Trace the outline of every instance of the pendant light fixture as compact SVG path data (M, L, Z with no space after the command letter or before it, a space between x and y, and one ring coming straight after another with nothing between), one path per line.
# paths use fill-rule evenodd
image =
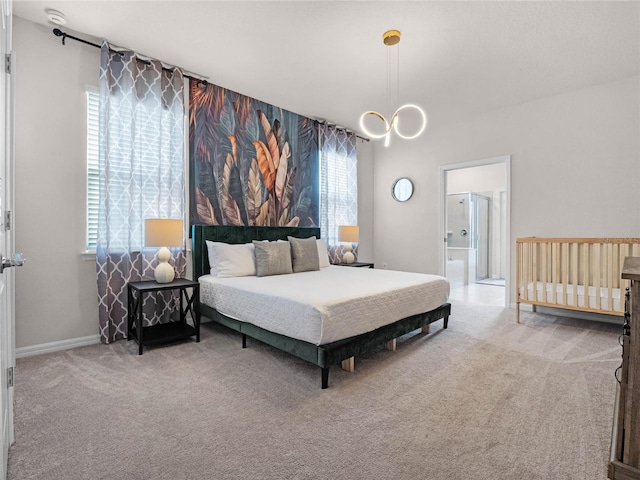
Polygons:
M427 118L423 109L414 104L405 104L396 109L389 120L383 115L374 111L368 111L362 114L360 118L360 125L361 129L365 134L374 139L385 139L384 146L389 146L391 132L395 131L398 136L404 139L412 139L418 137L424 132L427 122ZM399 102L399 45L401 33L397 30L389 30L383 34L383 43L390 49L395 46L396 50L396 102ZM399 113L407 110L415 110L418 114L420 118L420 125L416 132L412 134L402 133L399 126ZM364 120L367 115L372 115L380 120L384 123L385 129L383 133L374 133L370 131L365 127ZM387 105L390 115L391 109L391 51L387 50Z

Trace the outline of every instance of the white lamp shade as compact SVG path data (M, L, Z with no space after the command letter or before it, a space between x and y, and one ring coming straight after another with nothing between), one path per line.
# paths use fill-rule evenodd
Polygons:
M174 219L145 219L145 246L152 247L162 247L157 254L158 264L154 271L154 277L158 283L169 283L173 281L175 277L175 270L169 263L171 256L171 252L165 247L172 246L181 246L183 242L183 224L182 220Z
M152 247L158 247L181 246L183 242L183 221L178 219L145 219L145 246Z
M359 242L359 226L339 226L339 230L338 235L340 242Z

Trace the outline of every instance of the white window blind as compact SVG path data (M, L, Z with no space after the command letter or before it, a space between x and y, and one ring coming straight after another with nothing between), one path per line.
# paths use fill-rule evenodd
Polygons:
M327 207L321 209L321 225L327 225L327 231L322 233L329 245L336 245L339 243L338 236L338 225L355 225L357 221L353 214L353 200L351 197L355 196L357 203L357 190L354 191L349 184L348 167L349 159L346 155L342 155L334 150L326 153L327 159L324 165L325 169L321 172L321 176L326 176L324 181L326 186L325 195L322 201L326 202Z
M334 263L342 261L342 248L338 239L340 225L357 225L358 216L357 193L357 154L355 142L355 136L340 129L324 126L320 126L320 133L321 150L320 155L320 218L321 234L329 246L330 261Z
M98 147L99 137L99 95L98 90L88 87L86 91L87 119L87 188L86 211L86 251L95 251L97 242L99 195L99 176L98 163L99 151Z
M158 100L151 96L139 99L133 105L128 96L115 91L109 98L111 112L124 112L109 120L109 139L113 143L108 155L109 168L107 174L102 173L103 188L109 192L109 213L106 226L109 232L109 250L114 251L135 251L144 249L144 218L183 218L183 202L175 200L184 198L184 158L175 152L183 150L184 135L182 129L183 113L180 107L180 125L176 125L175 113L158 104ZM121 224L127 224L129 228L121 228Z

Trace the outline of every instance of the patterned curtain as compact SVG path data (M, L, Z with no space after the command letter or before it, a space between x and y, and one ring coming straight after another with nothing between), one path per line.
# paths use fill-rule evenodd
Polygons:
M159 61L140 60L132 51L114 52L106 41L102 45L100 70L99 193L98 235L96 251L100 333L103 343L109 343L127 336L127 282L153 278L157 249L145 249L144 244L144 219L149 218L167 218L184 219L184 188L185 180L183 75L179 69L164 69ZM144 304L145 320L148 324L167 321L175 300L173 295L146 295ZM186 264L182 248L172 248L172 255L178 278L184 276Z
M357 203L357 169L356 134L325 124L319 124L320 164L320 219L321 235L327 243L331 263L341 263L345 247L338 242L338 226L343 225L357 225L358 218ZM354 244L354 254L357 258L357 248Z

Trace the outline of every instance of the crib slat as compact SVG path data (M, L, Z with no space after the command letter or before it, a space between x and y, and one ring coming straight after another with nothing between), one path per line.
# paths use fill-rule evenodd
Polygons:
M615 310L618 312L624 312L624 296L626 289L630 284L630 280L622 279L621 274L624 263L624 259L628 256L633 246L634 245L627 243L620 245L619 257L619 261L618 265L620 274L618 275L619 283L619 302L618 309Z
M562 286L563 284L562 293L562 301L563 305L568 305L567 296L567 287L569 276L569 243L561 243L562 249Z
M530 250L533 245L531 244L522 244L523 259L523 263L522 267L523 269L521 286L523 290L523 294L522 298L529 300L528 288L530 265Z
M545 242L540 244L540 260L542 263L542 297L544 300L544 302L547 302L547 256L549 248L549 244Z
M530 268L529 273L528 282L531 282L533 288L532 293L532 298L534 301L538 301L537 285L538 277L538 245L532 244L530 251Z
M571 260L572 268L573 301L572 304L574 306L578 306L578 296L577 294L579 262L578 263L579 253L579 243L572 243L572 262Z
M523 297L521 290L523 283L523 272L525 269L525 267L523 255L524 255L523 251L526 245L519 240L517 240L516 247L517 258L516 271L517 271L516 278L516 290L517 302L519 302Z
M623 244L612 244L612 250L613 254L612 258L612 262L610 265L612 272L611 274L612 282L611 288L614 289L618 287L618 280L621 274L618 268L619 266L619 257L622 245Z
M610 243L607 246L607 262L606 269L608 273L607 284L607 310L613 310L613 296L614 268L614 253L613 249L614 245Z
M584 289L588 289L590 275L590 271L589 267L591 258L590 251L591 249L589 244L584 244L583 249L583 282L582 284ZM589 308L588 295L589 294L585 294L583 300L585 308Z
M520 266L520 288L523 289L520 296L520 300L527 299L526 288L527 264L526 250L529 245L522 243L520 245L520 249L522 262Z
M516 302L518 310L519 315L519 306L521 294L520 295L521 275L522 256L521 254L523 245L518 238L516 241L516 298Z
M533 280L535 274L533 272L533 257L535 254L536 245L534 244L527 245L526 260L526 265L527 269L525 279L525 283L526 297L528 300L535 299L535 291L530 296L528 288L529 285Z
M595 268L594 271L594 280L593 285L595 289L595 301L596 303L595 308L600 309L601 307L600 289L601 283L601 244L597 242L594 246L594 253L592 261ZM588 287L589 286L585 285L585 295L586 303L587 307L590 307L588 299L589 296Z
M557 298L556 290L556 286L559 282L558 274L560 266L559 263L559 245L556 241L552 245L552 271L551 280L552 284L551 295L551 303L555 304L558 303Z

